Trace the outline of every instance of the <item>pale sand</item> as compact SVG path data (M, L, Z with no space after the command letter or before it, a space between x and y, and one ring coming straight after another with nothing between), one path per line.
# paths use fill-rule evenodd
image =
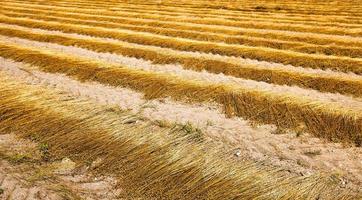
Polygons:
M79 170L75 170L75 163L68 158L64 158L60 161L45 162L41 158L41 154L39 150L39 145L33 141L17 137L15 133L0 133L0 153L4 154L8 157L13 158L22 155L27 157L28 161L19 161L19 163L13 163L4 157L0 157L0 187L3 191L3 194L0 194L0 199L23 200L50 200L77 199L77 198L93 200L106 200L110 198L115 199L117 195L122 194L122 190L116 188L116 181L113 177L99 176L95 176L85 169Z

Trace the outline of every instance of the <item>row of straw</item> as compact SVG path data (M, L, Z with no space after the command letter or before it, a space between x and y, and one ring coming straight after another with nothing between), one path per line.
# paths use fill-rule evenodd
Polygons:
M120 55L144 59L159 64L180 64L186 69L190 69L198 71L206 70L213 73L221 73L232 76L283 85L296 85L301 87L310 88L326 92L335 92L352 95L358 97L362 96L362 80L348 77L347 73L345 76L330 76L319 74L302 73L279 69L275 69L268 67L258 67L251 65L238 64L235 62L230 62L216 58L185 55L180 52L161 52L157 49L139 47L128 45L124 43L107 42L94 39L87 39L63 36L41 33L36 33L10 28L0 27L0 35L15 37L42 42L54 43L67 46L76 46L98 52L110 52Z
M306 4L303 0L302 5L299 4L295 6L287 4L287 7L280 6L282 3L278 2L273 6L269 7L265 5L270 5L271 2L259 1L255 5L255 1L251 2L251 7L244 7L245 1L242 7L240 3L233 1L235 2L226 1L214 4L210 4L210 1L194 2L189 1L177 2L164 0L161 5L184 7L191 7L197 9L206 9L204 8L213 9L222 9L226 11L237 11L260 12L276 12L279 14L283 14L303 16L310 14L328 16L334 16L346 18L360 19L362 17L359 13L360 7L356 6L352 7L344 8L336 10L331 10L331 7L324 7L324 9L315 9L314 3ZM358 5L359 2L355 0L346 2L345 0L344 5L350 6L354 5ZM148 3L144 3L144 1L138 1L137 4L143 4L148 5ZM313 7L302 8L307 5L311 5ZM159 5L159 2L154 2L153 5ZM334 4L331 5L335 6Z
M263 123L274 124L280 127L291 128L302 128L316 136L325 138L335 141L344 141L353 143L359 146L362 144L362 118L360 110L352 110L337 104L311 100L307 98L263 91L256 89L245 88L237 85L210 84L194 81L181 79L175 76L171 75L132 69L122 66L114 66L104 63L89 60L81 59L71 56L12 45L0 43L0 56L8 59L33 65L46 72L55 73L62 73L75 78L81 81L95 81L104 84L115 86L127 87L134 90L143 92L146 98L154 98L171 97L177 100L188 100L196 102L206 102L213 101L218 103L223 106L226 114L230 116L240 116L244 118Z
M281 15L274 15L272 13L266 13L254 12L252 17L250 16L250 12L230 12L219 10L211 10L187 8L186 7L180 8L175 6L165 7L158 7L155 10L155 5L147 5L135 4L137 5L121 2L112 3L109 1L105 2L99 1L95 2L95 1L90 2L88 1L83 2L79 1L75 2L71 1L41 2L41 4L37 1L26 1L28 2L12 0L7 2L13 5L36 6L40 7L48 5L52 5L54 9L61 7L69 8L70 10L77 9L81 12L86 9L95 11L96 14L101 10L106 12L111 11L125 11L123 10L133 11L136 13L140 13L163 14L169 16L176 16L189 14L200 17L209 17L219 19L242 20L248 20L252 19L258 21L266 21L279 23L292 23L323 26L342 27L355 27L359 25L359 21L349 20L334 17L332 22L326 15L324 18L313 17L312 15L303 16ZM273 15L273 19L269 16Z
M10 18L3 15L0 21L1 23L5 23L19 25L31 28L40 28L50 30L55 30L70 33L75 33L107 38L111 38L144 45L150 45L168 48L185 51L194 51L247 58L287 64L291 64L295 66L324 69L332 69L344 72L353 72L357 74L362 74L362 59L357 59L342 57L315 55L298 53L287 51L272 49L257 47L252 47L237 45L229 45L220 43L206 42L169 37L157 35L117 29L96 28L91 26L77 25L77 23L82 23L81 21L72 23L62 23L63 19L58 19L59 22L50 22L21 18ZM9 14L6 16L11 16L22 17L23 14ZM31 18L42 18L38 16L31 16ZM6 11L0 11L3 13Z
M114 108L101 107L91 102L80 100L54 90L36 86L25 85L1 74L0 79L0 133L14 132L23 137L27 137L49 146L51 154L51 159L60 159L65 156L81 163L91 163L97 160L97 167L92 169L96 172L117 177L119 186L127 195L120 198L129 199L262 199L314 199L318 198L339 199L351 199L355 198L346 191L339 190L333 177L318 174L306 177L296 177L250 162L236 162L217 152L210 144L192 139L178 127L161 128L144 121L134 124L126 123L120 119L130 117L130 113L119 111Z
M267 31L267 32L255 29L234 29L222 26L205 25L194 23L169 22L170 20L167 21L163 20L152 20L163 26L160 27L168 28L172 28L177 25L182 26L184 30L194 30L206 32L227 34L230 35L238 36L242 35L252 37L261 37L269 39L277 39L286 41L291 42L300 42L319 45L332 44L341 45L347 47L355 46L360 47L362 46L361 42L354 40L350 40L347 38L342 39L337 37L331 36L327 37L322 35L314 36L307 33L300 33L296 32L292 35L288 33L281 31ZM113 18L118 17L125 18L124 14L116 12L103 11L101 12L87 9L87 10L70 8L64 9L58 7L40 6L40 8L49 10L69 12L73 9L73 13L92 14L97 14L103 17ZM25 4L24 7L31 7L38 8L39 6ZM125 19L121 19L117 22L124 20Z
M164 22L153 20L145 20L147 21L126 17L118 18L95 15L73 13L69 13L61 11L54 11L24 8L1 6L2 8L13 12L41 16L43 20L53 21L57 21L58 17L66 18L65 22L75 23L81 20L86 20L80 24L110 28L119 28L136 31L146 32L168 36L192 39L204 41L221 42L229 44L240 44L250 46L256 46L272 48L284 50L289 50L303 53L316 54L314 53L329 55L355 57L362 58L362 49L358 47L348 47L333 45L324 46L298 42L270 39L265 38L239 35L230 35L214 33L207 31L200 32L199 28L191 25L191 26L180 23L176 24L168 21ZM95 20L91 22L87 20Z
M215 25L235 27L246 28L266 29L273 30L295 31L298 32L317 33L337 35L346 35L353 36L357 37L362 36L362 29L355 28L351 29L345 29L333 27L325 27L322 29L319 27L307 25L285 24L269 22L247 21L248 20L237 21L233 21L225 19L221 20L208 19L198 18L199 19L193 18L185 18L181 19L178 17L167 16L169 17L161 16L154 16L148 17L143 15L144 18L149 19L164 20L176 22L183 22L200 24L207 25Z
M188 9L202 11L214 11L219 12L224 14L237 13L252 13L250 12L261 14L271 14L257 8L260 7L259 1L258 5L255 5L255 2L252 2L253 7L245 8L233 8L231 9L230 5L231 5L230 1L227 1L228 6L210 5L210 1L206 1L200 5L194 2L188 1L177 2L171 1L162 1L162 6L167 6L168 8L181 9ZM160 2L157 1L152 3L140 0L138 1L115 2L101 1L91 1L93 2L85 1L77 1L76 3L72 2L76 5L83 7L97 8L101 7L112 8L120 6L120 2L121 3L128 5L145 6L150 7L155 6L159 6ZM348 12L343 12L339 11L338 12L329 11L325 12L325 7L322 18L332 19L335 18L346 21L347 19L351 19L356 20L360 19L361 17L357 15L359 7L354 6L353 8L348 8ZM277 12L288 14L286 17L295 16L310 16L308 15L317 16L321 16L317 12L323 10L319 9L312 11L309 7L308 13L291 13L285 12L290 9L285 10L272 8L268 11L279 11ZM247 5L239 3L233 5L237 7L241 5L245 6ZM278 7L282 2L278 2L275 6ZM270 2L264 2L260 4L270 4ZM291 6L291 4L289 3L286 5ZM315 6L315 2L311 5ZM66 0L61 2L67 2ZM300 5L297 6L300 8Z

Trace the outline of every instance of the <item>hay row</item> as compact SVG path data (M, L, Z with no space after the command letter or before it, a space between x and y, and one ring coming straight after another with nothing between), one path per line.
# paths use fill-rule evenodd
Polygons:
M267 146L277 148L283 151L294 153L284 159L296 161L303 159L304 154L296 152L287 148L293 143L304 144L305 140L294 140L297 138L290 138L285 142L285 135L275 135L275 131L274 127L268 126L264 129L256 128L239 118L234 118L228 119L220 113L215 105L210 110L210 104L192 104L190 105L166 99L165 101L154 100L148 101L143 99L140 93L124 88L107 86L93 82L86 82L82 83L69 77L59 74L52 74L42 72L25 64L4 59L0 57L0 70L4 70L8 75L19 81L25 80L27 84L35 84L59 89L78 98L88 98L100 104L115 105L119 106L123 110L130 110L134 113L139 113L139 116L165 126L165 124L159 122L170 122L166 124L186 124L185 128L190 128L195 131L201 130L200 134L207 140L211 140L223 146L227 146L228 151L230 155L234 153L232 146L238 145L255 145L260 144L260 141L265 141ZM338 153L344 156L337 163L343 163L348 162L352 164L346 169L325 157L318 158L318 162L327 162L329 165L337 167L335 170L331 169L323 170L323 172L330 173L334 173L338 169L348 172L348 174L359 176L358 172L349 170L358 168L359 164L354 162L355 158L353 155L343 154L351 148L343 149L331 147L331 152ZM261 152L266 155L263 160L267 157L275 158L275 154L274 149L267 148L267 152L263 149L256 149L254 151ZM326 143L317 139L312 139L320 141L317 143L309 144L310 148L320 148L325 149ZM298 173L301 168L289 168L290 165L284 166L293 173ZM250 155L250 150L241 151L242 157ZM253 140L257 135L264 135L260 140ZM281 138L283 138L283 143L279 143ZM146 104L153 107L141 106ZM226 128L220 131L220 127ZM274 166L274 163L266 162ZM302 138L309 137L302 135ZM330 146L335 146L330 144L326 144Z
M257 164L245 162L239 163L223 158L205 142L197 141L184 133L177 127L172 129L156 127L145 122L137 124L125 124L121 119L129 118L132 114L125 112L120 112L115 109L98 106L88 101L75 99L59 92L35 86L30 86L13 81L8 77L0 74L0 113L2 117L0 121L0 133L16 132L20 136L33 138L40 143L48 145L52 154L56 158L69 157L79 162L90 163L98 158L102 158L97 165L96 171L113 175L119 178L119 184L128 196L123 198L133 199L138 198L153 198L176 199L180 198L197 199L263 199L267 198L290 199L298 199L324 197L330 199L351 199L356 197L348 194L348 190L343 191L337 188L335 182L331 177L317 175L301 178L287 176L273 169L268 169ZM207 150L207 155L203 152Z
M111 28L121 28L130 30L147 32L169 36L179 37L200 40L208 41L223 42L231 44L243 44L253 46L262 46L281 49L285 49L296 50L300 49L303 51L307 51L311 48L315 51L330 53L338 53L346 56L357 57L362 57L362 51L360 48L356 48L333 47L334 48L320 46L315 48L311 45L306 47L303 43L299 43L265 39L261 38L253 38L246 36L230 36L222 34L209 34L204 32L190 31L185 31L185 27L181 25L179 27L171 28L173 26L169 23L166 27L168 28L158 28L164 25L157 22L146 22L144 23L134 19L130 19L124 18L121 23L114 24L114 22L110 23L96 22L89 22L83 21L81 24L97 26ZM51 13L39 11L31 11L31 13L43 13L40 19L53 20L57 21L57 18L46 16L58 16L63 17L69 15ZM94 17L82 16L75 14L74 18L67 18L69 22L79 22L79 19L87 20L88 19L97 20L104 17ZM154 27L145 27L139 25L148 25ZM118 21L120 20L114 19L110 19L113 21ZM336 48L339 50L334 50Z
M311 12L307 13L309 14L292 13L282 12L279 10L276 12L259 12L258 10L254 9L237 9L233 10L228 8L215 6L217 7L211 6L210 8L210 3L204 5L196 7L193 7L189 5L182 6L174 4L175 5L168 4L167 7L171 7L184 8L191 7L194 9L203 9L207 8L210 10L220 10L225 12L226 13L236 11L234 12L240 13L238 12L249 13L261 13L265 14L265 13L269 14L270 13L274 14L275 13L282 14L290 16L294 16L303 17L308 16L324 18L336 18L336 17L347 20L348 19L358 20L361 18L359 17L350 15L337 15L329 13L327 15L325 14L322 15ZM139 4L138 2L137 6Z
M21 7L28 7L34 9L43 9L47 10L51 9L55 11L64 11L62 12L72 11L73 13L94 14L96 13L103 16L116 17L116 16L121 17L125 17L125 15L131 16L139 18L143 18L148 19L146 18L153 19L160 19L160 16L157 14L150 14L144 16L144 18L141 11L138 15L138 11L132 11L131 9L131 12L126 10L125 11L118 9L117 8L117 12L113 12L105 10L99 11L90 9L78 8L66 7L70 5L59 7L61 6L56 6L50 5L46 6L44 5L40 5L26 4L22 3L18 5L22 6ZM16 3L15 5L10 7L15 8L19 8L19 6L15 6L17 5ZM169 21L169 19L167 18L163 18L162 21ZM15 3L11 2L7 6L14 4ZM201 17L205 18L205 15ZM176 17L174 16L170 15L172 16L170 17ZM163 17L167 17L167 14L166 16ZM179 13L182 14L184 13Z
M299 32L316 33L328 34L337 35L344 35L355 36L357 37L362 36L362 28L349 28L349 29L333 27L323 27L323 30L319 27L306 25L288 24L275 23L271 22L264 22L241 20L243 21L232 21L225 19L219 19L201 18L195 19L197 18L183 18L168 16L169 17L154 15L149 16L147 15L142 15L131 13L120 13L116 15L124 15L132 17L165 21L176 22L183 22L199 24L205 25L217 25L224 26L245 28L262 29L278 30Z
M12 8L7 8L8 11L11 10L10 15L16 10L17 16L20 16L19 10L22 17L28 16L32 17L36 14L36 19L51 21L59 21L59 16L62 22L67 22L85 25L96 26L108 28L121 28L136 31L147 32L161 35L206 41L219 42L223 42L229 44L240 44L250 46L255 46L266 47L284 50L289 50L304 53L312 54L316 53L320 54L342 56L362 58L362 48L356 47L342 47L334 45L332 46L324 46L316 45L300 42L293 42L247 36L238 36L214 33L207 31L200 31L197 27L191 26L186 26L182 24L177 24L169 22L165 23L154 21L139 21L138 19L128 18L111 18L94 15L72 14L66 14L50 11L33 10ZM2 12L5 14L10 12Z
M201 6L195 7L184 3L180 4L173 2L165 5L163 1L162 7L168 6L167 7L169 11L180 9L185 10L191 10L197 13L201 11L206 11L204 12L211 13L209 12L214 11L217 13L223 14L228 16L233 14L236 15L242 13L250 13L251 12L262 15L270 14L273 12L255 12L255 9L241 9L233 11L234 10L227 10L227 8L216 8L211 7L207 4ZM87 1L81 3L78 1L77 3L65 1L60 2L62 3L64 2L73 4L72 7L76 6L82 8L87 7L85 8L97 9L102 7L105 8L118 8L119 2L113 5L108 1L106 2L96 1L100 3L94 4L94 1L91 2ZM338 17L343 19L346 17L354 19L360 19L356 15L352 16L345 16L331 15L330 11L327 15L322 16L311 12L307 14L309 15L304 15L288 13L287 15L295 15L304 17L307 16L312 15L315 17L325 17L323 18L332 17L334 18ZM144 2L137 2L137 4L133 4L130 2L126 2L128 6L133 5L138 7L143 6L147 8L151 8L153 6L157 6L157 11L160 8L160 4L154 5L156 4L144 4ZM55 4L59 5L59 1L55 2L50 2L54 5ZM60 4L64 6L69 6L66 4ZM337 12L340 14L342 11ZM43 4L45 2L40 2Z
M226 12L224 16L222 13L218 14L217 12L210 12L195 10L189 10L173 8L165 11L161 9L155 9L147 7L141 7L139 6L131 7L127 4L128 5L122 5L122 7L113 7L111 11L124 12L133 12L139 14L145 14L151 16L156 15L168 17L166 16L172 16L174 17L188 15L194 16L199 18L220 19L226 19L232 21L237 21L242 20L264 22L269 22L287 24L293 24L303 25L316 26L337 27L342 28L346 27L351 28L357 28L362 26L356 22L355 24L349 23L342 23L327 21L316 21L312 20L308 21L309 18L302 18L290 19L285 16L282 17L275 14L275 18L270 18L270 16L263 15L259 15L259 13L255 13L252 18L250 14L241 13L237 15L232 16L227 14ZM108 13L108 9L103 11ZM78 8L82 10L85 8ZM61 5L58 6L61 7Z
M257 2L249 0L244 1L246 8L251 9L259 9L253 7L264 3L267 7L275 5L290 5L290 11L295 11L292 9L300 9L304 11L311 7L316 8L313 4L306 4L306 2L312 3L313 2L315 3L317 7L331 6L334 8L349 8L352 10L359 10L359 7L353 6L358 0L351 0L343 4L331 4L327 1L322 4L316 1L281 1L283 2L277 1L272 1L272 2L265 0L261 0ZM201 0L191 1L185 0L187 1L179 1L174 3L177 5L186 5L192 7L198 8L200 6L202 7L210 1L206 0ZM226 0L222 1L219 1L213 5L210 5L210 7L216 6L220 6L226 4L231 8L238 9L236 6L243 7L239 2L232 2ZM153 5L157 4L166 5L173 3L174 1L170 0L166 0L161 2L155 1L146 2L142 1L134 1L138 4L140 3L146 5ZM97 0L96 2L105 2ZM116 3L119 1L110 1ZM343 14L346 10L342 10ZM332 10L333 12L338 10ZM324 9L320 11L325 11ZM79 1L82 2L84 1Z
M11 18L3 16L0 20L0 23L13 24L33 28L39 28L49 30L55 30L67 33L75 33L88 35L98 37L111 38L138 44L156 46L170 48L183 51L194 51L246 58L275 62L297 66L310 68L331 69L346 72L353 72L357 74L362 74L362 59L355 59L344 57L340 57L316 55L297 53L287 51L263 48L237 45L230 45L218 43L197 41L157 35L117 29L95 28L90 26L70 24L55 22L48 22L36 20L20 18Z
M240 20L239 16L240 17L250 17L250 12L240 12L236 13L228 11L218 10L192 9L184 7L182 8L171 6L167 7L163 7L152 5L143 6L139 4L135 5L128 4L117 4L110 7L104 7L104 5L111 5L109 1L101 3L94 5L94 1L90 2L89 1L82 5L77 4L73 1L51 2L41 2L41 5L36 1L27 1L27 5L35 6L48 6L57 5L53 8L62 7L72 9L76 8L80 10L98 10L103 9L103 11L107 12L107 10L117 11L121 10L138 11L142 10L145 13L149 13L158 14L163 13L172 16L176 16L180 14L190 14L203 16L207 16L219 18L221 17ZM332 24L337 26L341 23L348 26L353 25L352 23L357 26L361 23L358 21L354 22L353 20L349 19L348 20L342 19L333 18L331 23L331 19L326 17L322 18L313 18L309 15L301 16L301 17L286 15L281 16L271 13L266 13L254 12L253 15L256 19L272 20L282 20L279 22L299 22L307 24L312 23L311 21L324 23L328 24ZM24 1L17 1L13 0L8 3L17 5L17 3L24 6ZM272 19L269 16L273 15ZM29 2L33 2L30 5Z
M127 87L144 93L146 98L171 97L175 99L186 99L197 102L215 101L223 106L226 113L230 116L242 116L243 118L276 125L282 127L294 128L303 126L306 131L311 133L318 137L321 137L336 141L341 141L352 142L359 146L362 142L362 118L361 113L357 110L350 110L332 103L328 103L313 101L295 96L289 96L281 94L276 94L233 85L208 84L192 81L188 81L168 75L163 75L156 73L130 69L126 67L118 66L110 66L105 64L49 52L45 52L3 43L0 46L0 55L5 58L20 62L31 64L46 72L55 73L62 73L75 78L81 81L94 81L109 85Z
M37 33L10 28L4 28L0 26L0 35L15 37L42 42L48 42L68 46L76 46L98 52L109 52L121 55L149 60L157 64L175 64L179 63L186 69L190 69L198 71L206 70L213 73L221 73L232 76L283 85L297 85L301 87L316 89L316 90L335 93L334 92L356 96L362 96L362 80L352 78L347 75L325 75L313 73L292 71L288 69L274 69L267 66L263 67L251 65L236 64L238 63L216 58L196 55L193 56L186 53L169 51L165 50L161 52L157 49L152 49L152 47L145 48L128 45L125 43L107 42L99 40L70 37L59 35L41 33Z
M273 11L277 10L278 13L281 13L290 14L288 13L295 14L307 15L311 13L312 13L316 15L338 16L343 17L348 17L359 18L361 17L360 13L360 9L348 8L343 8L346 10L334 10L336 11L330 10L325 10L327 9L331 9L331 7L327 8L327 7L315 9L310 7L302 10L300 10L299 5L291 9L288 5L289 9L281 9L269 8L262 6L264 7L263 12ZM243 8L243 10L253 11L257 11L258 12L260 4L246 9ZM313 5L312 2L311 5ZM295 9L296 8L297 8L299 9Z
M304 25L300 25L295 23L291 24L284 24L280 22L269 22L265 20L261 21L253 20L256 18L242 19L239 21L225 19L221 19L207 18L195 16L192 18L186 18L180 19L180 17L168 16L162 16L151 14L136 14L137 11L133 11L129 12L117 10L117 16L126 16L136 18L148 19L152 19L161 21L184 22L200 24L217 25L228 26L233 27L265 29L278 30L283 30L305 32L320 33L336 35L344 35L359 36L362 31L362 28L357 28L349 27L351 28L342 27L344 28L333 27L329 27L325 26L322 30L319 26ZM53 10L67 12L67 9L61 9L56 7L51 9ZM14 8L19 8L24 7L24 5L19 5ZM2 6L8 8L8 7L13 8L12 6ZM78 8L76 12L80 12ZM91 14L90 11L86 13ZM48 10L50 8L44 8ZM105 13L100 14L104 15Z
M149 18L153 19L180 22L184 22L201 24L212 25L228 26L233 27L247 28L262 29L280 30L289 31L301 32L314 33L319 33L337 35L347 35L354 36L358 37L362 35L362 31L360 28L353 30L345 29L341 29L334 27L325 27L322 29L319 27L311 27L308 25L285 24L270 22L246 21L247 20L237 21L232 21L225 19L208 19L198 18L200 19L192 18L187 18L181 19L177 17L168 17L160 16L148 17L144 15L138 15L139 17L149 19Z
M285 25L292 25L290 24L301 26L315 27L320 26L318 27L341 28L361 28L361 25L357 23L353 23L349 24L345 23L340 23L324 21L317 21L305 19L298 20L288 19L284 17L280 18L282 17L275 16L275 18L270 18L270 16L256 15L250 18L250 14L245 14L237 16L224 16L217 14L211 14L206 12L200 13L196 13L189 11L182 10L173 12L171 11L164 12L158 10L142 9L137 6L133 8L126 8L122 7L120 8L113 8L114 11L117 11L116 14L123 13L121 12L128 13L134 13L134 16L146 16L152 18L155 16L174 17L181 17L185 15L189 15L194 16L198 18L202 18L210 20L226 20L231 22L236 21L254 21L260 23L279 23ZM103 12L107 12L106 10Z
M181 8L173 6L163 7L153 5L149 5L145 6L140 4L134 5L127 3L125 4L120 4L114 5L108 10L117 11L134 11L138 13L162 14L172 16L178 16L182 14L186 14L191 15L205 17L217 18L221 19L224 18L234 20L250 19L250 12L230 12L222 10L207 10L203 9ZM343 19L340 19L332 22L330 17L326 19L320 18L311 18L307 15L300 17L293 16L287 15L278 15L278 13L253 12L253 16L257 20L264 20L272 22L282 22L289 23L294 22L302 24L311 25L314 23L320 23L321 26L329 24L337 26L343 25L352 26L360 26L358 22L355 24L351 24L351 21L346 21L339 23L338 21ZM72 4L72 2L67 1L63 1L60 3L58 2L57 6L62 6L66 7L69 5L68 3ZM83 9L93 9L91 8L87 8L87 5L78 6L77 4L73 6ZM267 18L271 16L275 16L275 18ZM44 5L53 5L51 4L41 4ZM307 19L313 19L311 21ZM100 6L97 7L100 8Z
M139 24L166 28L187 30L201 32L206 32L216 34L223 34L228 35L231 41L233 37L242 35L255 38L257 37L267 39L275 39L284 41L289 42L299 42L307 44L324 45L340 46L349 47L362 47L362 42L358 40L343 37L343 38L337 36L327 37L322 37L313 35L294 33L292 37L289 33L278 32L267 30L269 31L262 31L255 29L229 29L224 27L216 26L209 26L211 25L204 26L196 24L188 23L174 23L164 22L152 20L146 20L146 22L139 21ZM113 19L112 22L119 22L120 20L124 21L128 20L132 20L132 18L118 17L111 17L97 16L99 21L100 18L107 18ZM6 12L4 9L3 13L6 14L6 13L16 15L16 12ZM53 16L52 20L57 20ZM41 16L32 16L35 18ZM30 13L28 16L31 17ZM20 16L19 14L16 16Z
M326 23L336 23L349 24L354 23L352 24L358 25L361 19L361 18L350 16L346 18L337 16L329 16L313 15L313 13L306 15L301 15L287 14L261 12L247 11L246 10L235 12L223 10L216 9L199 8L183 7L181 8L177 6L168 5L170 6L149 5L145 5L137 4L133 5L128 3L125 4L120 6L116 5L109 7L102 7L105 9L113 11L117 11L128 10L130 11L139 9L146 12L152 11L156 14L160 13L167 14L171 16L179 13L191 14L197 16L208 16L214 18L224 18L237 19L250 18L251 14L257 18L272 22L278 22L278 20L283 20L279 22L282 22L286 20L292 21L293 20L297 22L309 24L308 19L312 19L312 21ZM94 7L90 8L84 5L83 6L75 5L77 7L81 9L95 9ZM57 5L69 7L66 3L72 3L68 1L62 1L62 3ZM271 19L267 19L268 16L274 16L277 18ZM171 11L176 11L173 15ZM50 4L42 4L45 5L52 5ZM336 21L330 22L335 19Z
M308 41L308 43L320 45L332 45L330 44L349 47L354 46L358 47L362 47L362 43L357 40L352 40L351 38L331 36L326 37L322 35L312 35L305 33L300 33L296 32L292 35L288 32L286 33L282 31L275 31L269 30L267 31L263 30L263 31L256 29L235 29L231 30L230 28L226 28L221 26L201 25L191 23L185 24L187 23L183 23L179 24L183 29L190 30L195 30L202 31L206 31L214 33L219 33L231 35L235 35L239 36L241 35L253 37L261 37L271 39L285 40L290 42L294 41L299 42L304 42ZM164 24L161 26L167 26L164 28L172 28L178 23L171 23L175 25L170 27L168 27L166 22L155 21L159 23L154 26L159 26L158 24ZM123 15L119 17L124 17Z
M103 62L110 65L121 65L133 69L141 70L168 75L175 76L181 79L186 80L199 81L204 83L217 84L232 84L249 88L253 90L255 89L275 93L287 94L297 96L303 96L312 101L318 101L322 100L327 103L334 103L346 108L347 109L351 109L362 108L362 99L346 96L339 94L323 93L319 91L309 89L305 89L295 86L279 85L269 84L262 82L237 78L220 74L209 73L205 71L199 72L192 70L182 69L181 65L169 64L153 64L146 60L131 58L126 56L116 55L109 53L100 53L77 47L67 46L49 43L39 42L17 38L4 37L0 37L0 40L8 44L17 45L40 50L63 53L69 56L75 56L84 59L88 59ZM353 78L361 80L361 77L356 76L350 78Z
M170 2L164 1L160 5L158 1L156 4L145 3L141 1L139 2L133 2L133 4L137 5L141 5L150 6L154 5L161 6L159 5L170 7L190 9L200 9L223 10L226 12L231 12L235 11L240 12L262 12L262 13L266 12L266 10L261 10L263 11L257 10L260 5L260 4L247 8L244 7L245 1L243 4L243 8L234 8L241 5L239 4L234 7L230 6L230 2L227 2L228 6L220 6L210 5L210 2L208 1L200 5L194 4L190 4L189 2L185 2L185 1L179 3L174 1ZM278 13L303 15L313 14L317 16L322 16L320 15L343 17L360 18L360 16L356 15L360 12L357 10L351 9L347 10L350 12L343 12L339 10L338 12L327 11L322 14L314 10L312 11L310 7L307 13L298 13L288 12L287 10L279 9L277 11ZM98 6L107 7L112 8L108 4L104 4L107 2ZM86 3L80 4L82 3L78 3L79 6L87 6L87 4ZM273 8L272 9L267 11L272 12L275 11ZM128 4L132 4L132 2L127 2ZM92 7L96 8L98 7L94 6Z
M303 10L299 10L299 6L292 9L291 8L285 9L281 9L269 8L265 6L268 2L263 3L259 2L256 4L252 3L256 6L248 7L244 7L245 2L243 2L243 6L241 8L239 3L233 4L229 2L224 2L224 4L210 4L209 0L199 4L193 1L192 3L183 1L184 2L164 1L163 0L162 5L170 6L187 7L197 9L203 9L207 8L212 9L221 9L229 11L240 11L263 12L272 12L277 11L278 13L293 14L305 15L313 13L313 14L318 15L336 16L345 17L361 17L357 11L353 9L349 9L347 13L340 10L336 11L331 10L331 6L328 11L310 8ZM143 2L136 2L138 4L151 5ZM264 9L260 10L258 8L261 4ZM155 5L160 5L157 1ZM360 2L355 2L356 6ZM313 5L313 3L310 4Z
M196 10L189 10L184 8L178 12L179 8L175 7L171 9L166 9L168 11L161 11L165 9L165 8L150 9L150 6L146 6L141 8L140 5L132 7L128 4L124 5L121 7L101 8L99 6L91 9L83 6L79 7L72 2L63 1L62 3L57 2L53 3L39 4L29 4L29 2L25 4L23 1L18 1L18 3L14 3L17 1L6 2L12 5L18 5L18 4L27 6L29 5L35 7L49 7L57 9L60 7L66 8L71 10L78 9L80 13L86 10L90 11L95 10L93 11L99 12L99 10L102 10L102 14L108 13L112 14L116 14L118 13L108 11L133 11L137 13L163 14L171 16L178 16L182 14L191 14L204 17L209 16L213 18L220 18L220 16L224 16L223 18L228 18L232 20L240 20L246 17L250 17L250 13L246 14L244 13L237 15L229 15L230 13L228 12L223 15L219 10L214 12L216 13L211 16L210 12L202 11L200 14L200 9ZM309 23L311 26L315 18L307 18L293 18L289 20L285 19L289 16L279 16L274 14L271 20L271 14L267 15L264 13L253 13L253 17L257 20L265 20L277 22L291 22L299 23L299 21L304 24L308 25ZM328 20L320 21L325 23L320 25L332 24L336 26L343 25L340 27L360 27L359 22L352 24L350 24L354 22L350 19L343 24L333 23L339 20L334 18ZM138 12L142 9L143 12ZM57 5L56 8L52 6Z
M309 4L300 5L300 4L296 5L289 1L288 7L284 9L281 7L278 8L279 3L273 5L277 7L272 6L267 2L263 2L259 1L256 5L254 2L248 5L244 6L244 4L249 2L244 2L241 9L240 4L235 4L223 2L226 4L220 5L214 5L208 6L207 1L206 1L201 4L193 4L195 8L200 7L207 7L215 9L220 8L227 10L233 10L261 12L272 12L276 11L279 13L296 14L300 14L305 15L310 13L314 13L317 15L328 15L348 17L354 14L359 12L359 9L355 7L350 8L350 7L342 7L338 10L333 10L335 9L325 11L325 9L331 9L331 7L324 6L319 8L314 7L313 3L310 3L313 7L302 7ZM179 3L178 5L182 5L184 3ZM359 14L355 16L360 16Z

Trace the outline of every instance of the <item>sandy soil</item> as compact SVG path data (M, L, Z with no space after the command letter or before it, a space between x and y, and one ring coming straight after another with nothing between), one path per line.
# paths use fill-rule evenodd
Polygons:
M18 138L15 134L6 134L0 133L0 199L23 200L46 200L75 199L104 200L113 199L122 194L122 190L115 187L116 181L111 177L96 177L88 172L86 168L78 169L73 161L68 158L64 158L60 160L46 161L42 158L42 151L39 144L27 139Z
M118 88L106 86L96 83L81 83L63 75L43 73L32 69L30 71L28 66L0 58L0 70L21 81L25 81L31 84L44 85L51 88L56 88L64 91L71 95L92 100L96 103L121 106L120 108L130 110L137 114L150 120L160 122L164 121L170 123L190 123L194 126L200 128L207 138L227 145L228 150L240 160L251 159L257 161L261 161L274 166L278 166L285 170L301 174L308 174L318 172L326 172L340 174L340 177L345 180L346 187L355 187L354 184L361 186L362 180L362 148L350 147L345 147L341 144L335 143L329 143L319 139L312 137L305 133L298 134L294 132L285 132L268 125L260 126L256 126L240 118L226 118L222 113L221 109L218 105L210 104L196 104L192 105L179 102L175 102L168 99L161 99L149 101L144 100L142 94L123 88Z

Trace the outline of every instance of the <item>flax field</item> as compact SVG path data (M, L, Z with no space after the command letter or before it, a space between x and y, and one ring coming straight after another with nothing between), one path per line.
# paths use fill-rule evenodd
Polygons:
M0 4L0 199L233 199L362 199L362 3L358 0L274 0L178 0L2 0Z

